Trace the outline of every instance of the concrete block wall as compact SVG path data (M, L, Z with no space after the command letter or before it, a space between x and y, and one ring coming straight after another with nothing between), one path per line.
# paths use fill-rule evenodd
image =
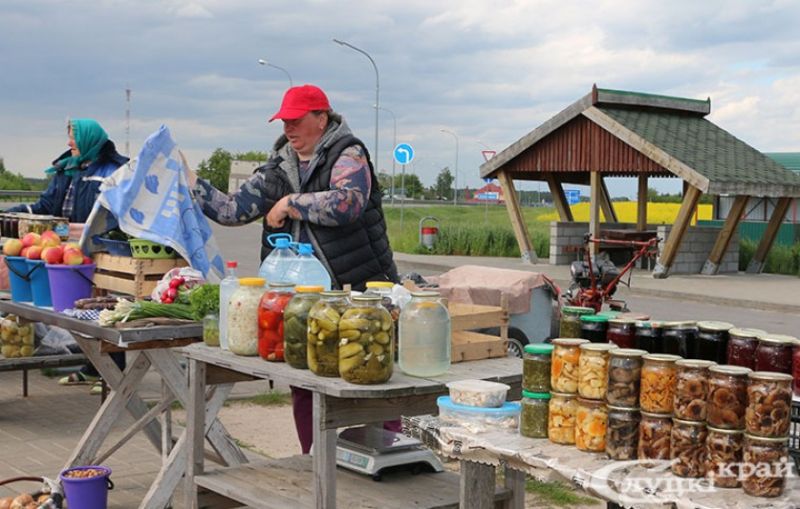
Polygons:
M555 265L567 265L578 259L578 252L575 251L576 246L583 246L583 240L584 236L589 230L589 226L588 222L570 222L552 221L550 224L550 244L549 263ZM601 229L635 229L637 225L630 223L601 223ZM648 229L655 229L657 225L648 225Z
M686 233L677 255L670 269L669 274L695 274L700 272L712 249L720 231L719 227L690 227ZM718 273L733 273L738 272L739 254L739 236L738 231L733 236L728 248L721 261ZM659 244L659 257L673 225L659 225L657 229L659 237L665 240Z

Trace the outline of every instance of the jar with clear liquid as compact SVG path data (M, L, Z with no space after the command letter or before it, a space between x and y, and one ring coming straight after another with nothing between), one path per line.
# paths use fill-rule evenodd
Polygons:
M451 362L451 320L446 306L441 302L439 294L435 292L426 291L424 292L412 292L412 300L403 308L399 318L399 365L402 371L408 375L421 377L441 375L447 371Z

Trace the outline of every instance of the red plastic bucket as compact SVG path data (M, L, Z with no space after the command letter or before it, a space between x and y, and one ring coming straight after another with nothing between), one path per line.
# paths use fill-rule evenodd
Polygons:
M109 479L112 472L110 468L102 466L85 466L69 468L64 470L60 473L59 478L64 489L64 493L69 509L107 509L108 501L108 491L114 488L113 482ZM66 476L69 472L91 470L89 469L99 470L104 474L91 477L82 478Z
M50 284L53 309L58 312L73 307L76 300L91 297L93 284L93 277L96 264L75 265L56 265L46 264Z

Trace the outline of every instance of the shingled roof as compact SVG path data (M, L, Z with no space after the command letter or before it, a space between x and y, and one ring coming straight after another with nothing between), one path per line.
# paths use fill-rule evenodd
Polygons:
M722 194L779 197L800 196L800 175L793 172L705 118L710 111L710 100L702 101L690 99L594 88L591 92L498 154L480 168L481 177L494 176L498 171L508 169L517 178L537 180L536 171L529 168L515 168L515 161L531 155L541 143L578 117L584 116L672 174L685 180L705 193L718 195ZM613 168L596 168L602 173L614 173ZM576 146L565 150L581 150ZM589 167L579 169L589 173Z

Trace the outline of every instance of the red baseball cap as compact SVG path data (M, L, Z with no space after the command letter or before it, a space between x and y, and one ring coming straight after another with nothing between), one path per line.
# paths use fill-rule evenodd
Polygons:
M305 85L289 88L284 95L281 106L278 112L270 118L269 123L276 119L287 120L299 119L310 111L329 110L330 106L328 99L324 92L318 87L306 84Z

